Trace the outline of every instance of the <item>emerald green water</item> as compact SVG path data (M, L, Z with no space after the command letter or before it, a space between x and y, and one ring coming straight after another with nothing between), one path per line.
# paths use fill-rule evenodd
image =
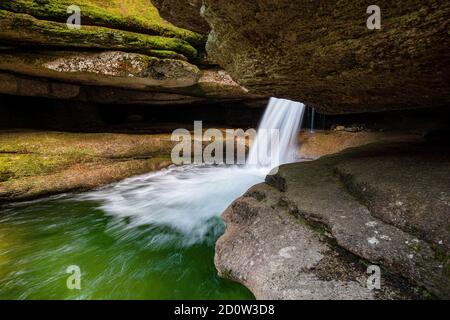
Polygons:
M72 196L0 208L0 299L253 299L253 295L241 285L218 277L213 261L215 242L225 228L219 217L220 212L238 195L260 178L254 176L238 190L227 174L214 178L208 173L184 171L175 173L170 171L161 175L151 175L100 191L86 197ZM70 275L66 270L71 265L77 265L81 271L81 289L70 290L65 283ZM186 192L185 185L193 194L183 199L176 190ZM207 190L207 199L196 193ZM215 196L220 197L221 191L227 193L225 197L213 200ZM169 192L164 188L173 189L173 185L182 185ZM158 194L166 196L159 201ZM215 210L208 216L204 212ZM211 209L207 204L214 203Z

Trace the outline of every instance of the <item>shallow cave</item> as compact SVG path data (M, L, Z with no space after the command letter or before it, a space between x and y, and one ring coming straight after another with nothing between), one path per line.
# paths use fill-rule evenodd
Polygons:
M0 95L0 129L25 129L54 130L76 132L159 133L169 133L178 128L192 129L194 121L203 121L204 127L233 128L256 128L264 112L264 103L259 100L255 102L231 101L190 104L164 105L137 105L105 104L22 96ZM447 108L424 109L332 115L318 113L313 108L307 107L303 115L302 129L327 131L331 130L352 132L367 131L383 132L396 131L408 131L420 133L434 140L448 141L447 137L450 126L450 112Z

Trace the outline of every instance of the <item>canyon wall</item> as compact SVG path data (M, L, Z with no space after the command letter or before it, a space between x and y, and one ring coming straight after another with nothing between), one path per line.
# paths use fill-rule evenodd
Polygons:
M232 0L226 1L204 0L204 16L212 28L207 44L207 50L210 57L228 71L237 82L253 92L301 101L324 113L351 113L414 108L447 107L450 100L449 72L450 56L448 49L450 45L448 34L450 10L450 2L441 0L419 1L391 1L383 0L376 3L381 9L381 30L369 30L365 24L369 16L366 11L371 2L363 0L327 1L316 1L264 0L248 1Z

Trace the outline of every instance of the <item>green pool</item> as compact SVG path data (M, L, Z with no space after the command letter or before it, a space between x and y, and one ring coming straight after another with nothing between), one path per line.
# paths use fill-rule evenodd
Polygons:
M85 195L69 195L54 199L0 207L0 299L253 299L251 292L241 285L218 277L213 261L215 240L223 233L224 226L219 216L223 209L250 186L262 180L263 175L250 173L243 179L243 172L237 169L197 168L188 167L171 169L158 173L130 179L122 183ZM69 266L79 266L81 289L69 289L66 281L72 274L66 272Z

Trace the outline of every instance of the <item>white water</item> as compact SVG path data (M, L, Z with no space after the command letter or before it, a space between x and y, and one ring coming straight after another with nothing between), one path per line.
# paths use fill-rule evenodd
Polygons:
M303 117L305 108L304 104L284 99L271 98L259 127L257 137L250 150L248 161L249 164L258 164L264 166L268 165L272 168L277 166L295 161L297 150L297 139L299 130ZM273 132L278 133L278 139L274 139L269 136Z
M247 165L243 167L231 166L188 166L172 167L168 169L128 179L106 188L83 195L82 198L100 201L102 209L109 214L121 218L127 218L129 222L128 227L134 227L145 224L157 227L168 227L178 233L162 232L158 240L162 244L181 238L182 245L190 245L204 241L206 237L212 233L221 233L216 227L221 226L218 220L219 215L237 198L252 186L263 181L270 170L271 166L261 166ZM260 128L280 130L280 148L275 160L271 162L276 165L293 161L296 148L296 140L305 105L291 101L272 98L264 115ZM258 133L257 137L250 151L249 160L258 162L258 154L257 149L272 150L266 135Z
M219 216L231 202L253 185L262 182L265 176L266 172L260 169L249 169L234 167L193 166L175 166L168 169L128 179L105 189L87 194L84 198L102 201L101 209L108 213L120 218L129 217L131 221L127 226L134 227L145 224L157 226L168 226L179 233L182 237L183 245L190 245L194 243L201 242L219 221L213 219ZM161 236L160 242L172 241L175 236L168 233Z

